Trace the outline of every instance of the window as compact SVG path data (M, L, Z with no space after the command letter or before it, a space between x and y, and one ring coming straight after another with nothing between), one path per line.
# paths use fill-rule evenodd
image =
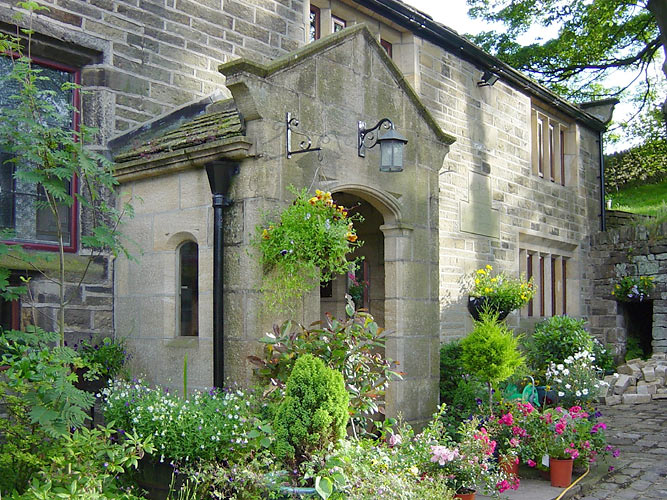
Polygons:
M560 121L553 118L540 111L533 109L532 114L533 148L533 173L540 177L547 178L552 182L565 185L567 180L566 163L566 156L574 148L567 143L571 140L568 126Z
M346 21L342 19L332 15L333 31L334 33L338 32L342 30L346 27Z
M310 16L309 37L309 41L312 42L319 39L321 35L320 32L320 10L318 7L311 5L310 8Z
M179 320L181 336L198 336L198 245L190 241L182 244L179 249L179 306L180 316Z
M532 278L537 289L535 297L528 303L524 309L526 316L533 317L537 315L541 317L566 314L568 310L567 296L568 264L570 257L556 254L549 251L544 251L529 249L520 249L521 272L525 274L528 279Z
M383 39L381 39L380 42L381 46L383 47L390 58L392 57L392 44L389 42Z
M56 218L49 208L43 206L46 196L43 188L33 183L15 179L15 165L5 163L11 156L7 153L0 150L0 227L14 231L14 240L24 243L29 247L52 249L58 241ZM39 75L48 79L37 81L37 85L43 90L51 92L51 104L65 116L69 114L72 106L79 108L78 92L70 90L64 92L61 88L63 84L68 82L79 83L79 72L72 68L35 59L33 63L41 71ZM72 207L63 207L58 214L67 251L75 251L76 219L77 207L75 202ZM19 90L4 81L0 91L0 107L7 107L15 105L10 98ZM11 57L0 57L0 75L6 75L11 71L13 62ZM69 125L75 131L77 124L77 113L69 118ZM76 190L76 179L66 186L71 192Z

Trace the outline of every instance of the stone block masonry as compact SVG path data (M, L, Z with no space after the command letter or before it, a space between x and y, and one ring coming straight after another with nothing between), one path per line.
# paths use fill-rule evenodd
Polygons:
M93 91L83 112L84 121L100 129L99 139L103 140L138 125L178 106L224 88L224 79L217 71L217 65L242 56L260 62L267 62L305 43L302 1L265 0L250 2L227 0L138 0L131 2L116 0L99 0L92 2L80 0L59 0L48 4L49 11L35 12L34 27L37 38L50 41L34 45L38 55L47 60L70 65L74 62L63 53L74 50L86 55L82 64L76 63L82 70L82 86ZM14 24L13 16L20 10L13 1L0 6L0 20L10 26ZM112 91L114 99L104 107L100 101L105 98L102 89ZM127 104L139 100L141 105Z
M667 353L656 353L649 360L634 359L618 367L616 374L605 377L603 392L601 396L601 402L611 406L618 404L633 404L648 403L652 400L667 399L667 380L665 376L667 369ZM638 375L629 375L629 373Z
M636 224L610 229L604 233L597 233L591 240L591 255L589 273L593 279L593 285L591 293L591 307L592 313L589 317L590 331L598 339L612 347L618 357L622 359L626 350L627 326L623 311L623 304L616 301L611 292L620 278L626 276L647 276L653 278L655 288L650 297L653 309L652 324L652 352L667 352L667 224L641 226ZM619 367L619 373L625 373L638 378L643 377L638 366L631 365Z

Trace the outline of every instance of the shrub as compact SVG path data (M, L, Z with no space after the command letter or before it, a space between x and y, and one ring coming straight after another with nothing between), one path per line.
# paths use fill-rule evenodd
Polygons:
M447 404L447 411L441 416L449 434L454 436L460 422L479 412L482 400L485 396L485 390L483 384L476 378L467 373L462 362L462 349L460 339L441 345L440 352L440 402Z
M567 316L554 316L537 324L533 336L527 346L527 356L529 364L541 376L545 373L550 363L561 363L568 357L580 351L586 351L590 352L593 348L593 337L584 329L585 321Z
M265 345L263 358L250 355L249 360L258 366L256 373L264 383L283 388L297 359L304 354L311 354L323 360L328 367L343 373L346 388L350 396L350 411L353 427L365 428L372 415L383 411L384 397L385 391L390 381L400 379L402 375L391 368L394 362L384 357L385 331L374 320L370 314L354 310L352 301L348 299L345 319L335 319L327 313L325 322L314 324L307 328L300 325L293 331L291 322L285 322L281 327L275 326L274 331L261 340Z
M593 355L587 351L581 351L564 359L562 363L550 363L546 373L546 379L553 389L557 390L560 405L567 405L582 404L597 397L601 383L597 376Z
M300 357L296 362L287 382L285 398L278 408L274 421L275 442L274 447L277 457L286 461L300 463L314 452L323 449L329 444L337 441L344 436L348 419L349 396L346 391L341 373L327 367L323 361L309 354Z
M489 390L489 403L491 411L493 406L492 395L494 386L512 376L525 360L518 349L518 338L502 323L498 321L497 315L483 313L480 321L476 321L473 331L461 341L462 353L462 361L466 371L474 375L482 381L488 384Z
M97 374L106 379L115 377L121 373L128 357L124 339L112 339L106 336L100 343L92 344L91 341L82 341L77 347L77 351L85 363L86 363L93 373Z

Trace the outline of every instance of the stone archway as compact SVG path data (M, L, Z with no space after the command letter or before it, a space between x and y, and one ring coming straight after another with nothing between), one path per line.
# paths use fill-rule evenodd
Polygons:
M357 307L363 307L372 315L380 326L385 326L385 250L384 234L381 229L384 224L384 216L374 205L362 197L346 192L339 192L334 194L336 202L348 208L351 214L358 213L363 217L363 221L355 224L357 235L364 244L354 252L353 258L358 259L358 266L353 276L339 276L330 282L323 285L320 291L320 309L322 317L326 312L330 313L335 317L343 317L345 302L344 297L346 293L355 296Z

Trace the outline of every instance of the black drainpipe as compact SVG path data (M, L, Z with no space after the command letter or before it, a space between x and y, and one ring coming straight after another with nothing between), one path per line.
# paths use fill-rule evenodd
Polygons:
M219 160L206 164L206 170L212 194L214 236L213 241L214 249L213 270L213 372L214 386L220 388L224 386L224 257L224 250L223 211L225 207L229 206L233 203L227 196L232 176L239 172L239 162Z
M603 133L601 130L599 133L599 151L600 159L599 157L600 169L600 230L605 233L606 230L606 215L605 192L604 160L603 151Z

